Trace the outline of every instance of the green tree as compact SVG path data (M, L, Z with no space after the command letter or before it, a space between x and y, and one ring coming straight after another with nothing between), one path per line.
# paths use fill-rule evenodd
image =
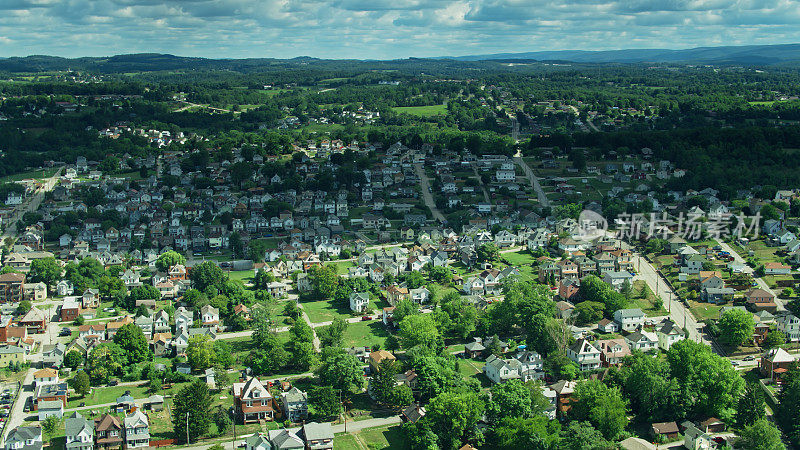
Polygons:
M709 346L689 340L683 340L673 345L667 354L671 375L677 382L682 395L684 407L687 415L694 416L718 417L723 420L728 420L732 418L736 403L744 387L744 380L735 370L728 360L713 353Z
M176 265L185 265L186 261L185 257L179 253L173 250L169 250L169 251L162 253L157 259L155 263L157 269L162 272L166 272L172 267Z
M735 443L737 448L752 450L784 450L786 447L782 440L780 431L771 423L766 418L761 418L743 429L739 433L739 438Z
M211 413L211 406L212 398L207 384L198 379L189 385L182 388L175 396L173 400L172 417L175 439L181 443L187 443L187 421L188 423L188 437L190 443L195 441L207 432L212 422Z
M608 450L615 449L616 445L606 440L602 433L596 429L588 422L573 421L561 432L561 441L558 447L561 450Z
M81 370L76 373L74 377L70 381L70 386L74 389L76 394L82 397L84 397L89 393L91 388L89 375L87 375L85 371Z
M342 347L343 338L348 326L348 322L342 318L337 316L333 319L332 324L322 328L318 328L317 334L320 340L322 347Z
M354 355L350 355L339 349L326 349L322 356L320 366L317 368L316 373L320 380L321 385L326 386L331 386L338 389L342 389L343 394L347 395L361 392L363 388L364 384L363 372L360 361Z
M214 367L214 378L216 389L223 391L230 387L232 385L230 376L228 372L224 367L218 365Z
M419 313L419 307L412 301L408 299L402 299L395 305L395 309L392 316L395 323L400 323L405 317Z
M477 257L479 262L490 262L498 260L499 256L499 249L496 244L492 242L488 242L478 247L476 251Z
M190 336L186 352L187 360L193 371L202 371L213 366L216 360L216 355L214 351L214 344L207 336L203 335Z
M235 362L235 358L230 344L223 340L217 340L213 341L213 348L216 359L215 360L216 364L220 366L225 369L229 369L233 366Z
M438 328L445 336L465 340L471 333L475 331L477 323L477 310L470 304L468 300L457 293L454 292L446 295L442 300L440 307L434 314L434 318L438 326Z
M786 335L781 330L773 329L768 331L766 335L761 344L762 347L766 349L771 349L780 346L786 342Z
M619 373L620 381L626 397L630 402L631 409L645 420L649 422L662 422L670 418L683 416L680 391L677 381L671 378L668 362L660 358L655 358L635 350L632 355L623 360L623 366Z
M798 374L797 366L796 365L787 373L788 377L784 377L784 384L779 397L779 404L775 416L776 422L793 446L800 446L800 378Z
M576 385L570 412L570 416L579 421L588 421L598 429L606 439L613 440L619 435L628 423L627 414L627 404L618 388L610 388L599 380L583 380Z
M30 311L32 307L32 303L28 300L21 300L16 309L16 314L21 315L23 315Z
M113 338L114 343L120 346L126 353L127 357L130 362L135 363L151 359L152 353L147 339L144 335L140 327L132 323L129 323L120 328Z
M398 395L398 391L408 387L404 385L397 386L397 376L401 370L401 366L397 361L391 360L383 360L380 364L378 369L371 379L370 387L373 395L377 401L386 405L394 407L404 406L409 403L397 403L407 400L403 394Z
M741 397L739 398L736 409L735 421L737 427L742 428L752 425L758 420L765 417L765 400L760 388L753 383L747 383Z
M223 283L228 280L227 276L220 268L217 264L211 261L206 261L192 268L190 278L195 288L201 291L206 291L208 287L221 285Z
M496 422L509 417L523 418L530 418L534 415L532 395L531 389L519 380L510 380L510 381L492 386L490 400L486 406L487 412L490 418Z
M58 428L61 422L59 418L51 415L46 418L41 424L42 429L43 433L47 436L49 441L51 441L51 447L53 443L52 442L56 434Z
M343 409L338 392L331 386L319 386L309 391L309 408L311 415L320 420L324 420L337 417L342 413Z
M430 315L412 315L404 318L399 325L400 330L398 335L401 344L404 348L409 349L418 345L424 346L438 353L439 349L443 348L443 342L441 336L434 320Z
M28 280L31 282L43 282L49 287L53 287L61 280L62 268L58 262L54 257L46 257L48 258L35 259L31 261L30 268L28 275Z
M74 370L83 363L83 356L79 351L74 350L67 352L64 358L64 365Z
M430 422L432 430L438 438L439 448L458 448L463 443L477 435L476 426L484 412L484 404L475 392L445 392L432 399L428 406L426 419Z
M488 439L488 443L492 449L509 450L525 449L534 450L548 450L558 448L561 428L559 422L549 420L542 415L527 418L510 416L503 419L492 431Z
M753 318L751 313L743 310L731 309L724 312L717 324L720 330L720 334L719 339L724 343L730 346L738 346L752 338L755 327Z
M316 293L321 299L332 299L336 293L339 282L339 278L337 274L336 267L332 265L325 265L327 266L317 267L309 271L310 279Z
M126 353L120 346L112 342L110 343L103 343L94 348L90 353L87 359L86 368L93 385L97 385L107 383L112 376L117 376L122 373L122 369L128 365Z

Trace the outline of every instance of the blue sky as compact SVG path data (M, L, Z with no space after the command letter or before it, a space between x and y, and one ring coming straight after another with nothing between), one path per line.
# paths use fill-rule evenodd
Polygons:
M704 46L791 43L800 42L800 0L789 0L491 0L453 1L433 0L4 0L0 0L0 57L45 54L72 57L147 52L169 53L186 56L225 57L265 57L376 58L380 59L569 49L594 50L629 48L686 48Z

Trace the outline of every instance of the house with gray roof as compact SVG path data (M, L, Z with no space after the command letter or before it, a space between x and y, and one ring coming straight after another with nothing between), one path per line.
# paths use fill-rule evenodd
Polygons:
M308 416L308 402L307 393L300 390L296 387L292 387L290 390L281 394L283 413L285 417L293 422L300 422Z
M279 430L268 430L268 439L274 448L276 450L297 450L305 448L305 442L297 435L301 428L294 428L288 429L284 428Z
M302 430L303 437L305 438L306 448L310 450L333 450L334 433L331 424L327 422L322 423L310 422L303 425Z
M94 446L94 439L95 433L93 422L86 419L78 412L74 412L65 420L66 450L93 450Z
M149 447L150 436L149 429L149 418L140 410L136 410L131 414L126 416L123 422L125 435L125 445L126 449L144 447Z
M5 450L41 450L43 446L42 435L42 427L36 426L25 427L21 426L10 431L5 441Z
M248 437L245 441L245 450L272 450L272 445L269 441L264 435L260 433L256 433Z

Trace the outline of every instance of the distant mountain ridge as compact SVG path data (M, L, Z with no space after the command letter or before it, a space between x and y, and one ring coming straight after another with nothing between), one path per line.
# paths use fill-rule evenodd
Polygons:
M564 61L586 63L659 63L712 64L769 65L800 61L800 44L778 44L773 45L724 46L716 47L701 47L677 50L661 49L630 49L595 51L569 50L490 54L443 57L436 59L451 59L463 61L496 60L511 60Z
M657 49L632 49L597 51L567 50L438 57L383 60L322 59L304 56L287 59L266 58L218 59L198 57L187 57L155 53L128 54L103 57L90 57L68 58L44 55L0 58L0 72L39 72L73 70L113 73L182 70L219 70L252 71L320 66L352 66L393 68L415 66L423 67L444 66L457 66L462 67L478 65L485 67L507 62L555 62L587 64L630 64L653 63L732 65L753 66L787 66L800 67L800 44L781 44L777 45L765 45L706 47L679 50Z

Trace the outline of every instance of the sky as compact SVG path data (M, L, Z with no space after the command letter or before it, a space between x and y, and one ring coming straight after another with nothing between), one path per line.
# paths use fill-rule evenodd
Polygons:
M460 1L428 0L0 0L0 57L42 54L68 57L95 56L149 52L216 58L270 57L281 58L299 57L383 59L557 50L600 50L634 48L689 48L701 46L800 43L800 0L482 0Z

